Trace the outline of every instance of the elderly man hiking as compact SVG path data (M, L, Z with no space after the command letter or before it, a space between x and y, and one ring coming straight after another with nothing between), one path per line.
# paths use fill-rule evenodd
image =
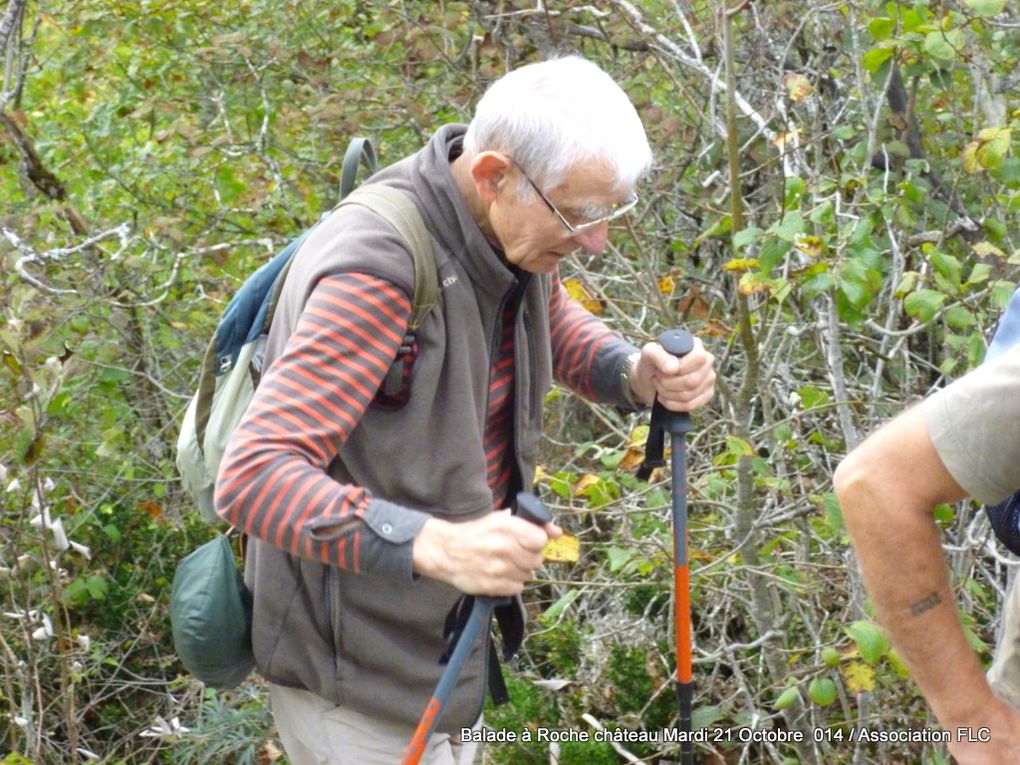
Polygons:
M217 513L251 537L245 577L254 592L253 646L259 669L271 684L272 710L292 763L396 764L442 671L445 624L462 594L517 596L542 559L542 546L562 532L553 524L534 526L507 511L519 491L532 485L542 421L542 404L553 378L595 401L636 409L659 399L669 409L688 411L704 405L714 392L713 358L701 345L679 360L655 344L633 347L568 298L558 279L558 262L580 246L593 255L604 251L611 222L636 205L635 184L651 164L650 150L639 118L625 94L602 70L581 58L568 57L525 66L496 81L481 99L471 124L442 126L423 149L370 179L397 188L416 204L428 228L441 286L440 302L406 344L413 279L408 247L397 233L366 207L344 206L315 228L295 257L271 328L264 376L224 458L216 493ZM476 748L457 734L479 723L487 679L486 640L467 663L422 761L469 764ZM400 390L379 389L395 357L406 357Z
M953 739L949 750L961 765L1015 765L1020 759L1020 588L1014 587L1008 600L1003 632L988 678L967 642L957 612L933 514L934 506L972 496L994 505L1020 488L1020 348L1016 346L895 418L864 441L837 467L835 486L857 554L864 581L879 616L940 723Z

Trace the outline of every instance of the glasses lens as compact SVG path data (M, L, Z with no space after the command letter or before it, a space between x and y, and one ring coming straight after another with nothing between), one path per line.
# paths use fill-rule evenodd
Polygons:
M612 222L618 219L627 213L635 207L638 201L637 195L632 195L631 197L620 203L609 213L596 219L572 226L572 230L575 234L584 232L595 228L603 224Z

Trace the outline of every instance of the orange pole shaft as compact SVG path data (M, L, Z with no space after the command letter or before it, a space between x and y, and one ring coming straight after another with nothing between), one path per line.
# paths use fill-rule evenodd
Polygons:
M400 765L417 765L424 754L428 738L431 732L433 725L441 710L442 703L433 696L429 701L412 738L405 749Z
M675 642L677 665L677 681L685 683L690 683L692 679L692 646L690 600L689 565L683 565L674 567L675 619Z

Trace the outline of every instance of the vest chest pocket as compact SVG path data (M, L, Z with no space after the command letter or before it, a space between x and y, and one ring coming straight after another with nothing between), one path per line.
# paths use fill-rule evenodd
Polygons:
M404 406L410 400L412 375L414 365L419 353L419 342L413 333L407 333L404 338L396 356L372 402L371 407L386 410L395 410Z

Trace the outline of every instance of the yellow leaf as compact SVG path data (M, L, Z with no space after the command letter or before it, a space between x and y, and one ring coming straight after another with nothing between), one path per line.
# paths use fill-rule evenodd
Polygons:
M649 425L643 424L635 427L631 433L628 442L628 448L631 447L643 448L648 438L650 428Z
M578 539L570 535L565 534L557 539L549 540L542 551L543 557L546 561L563 562L577 562L579 558L580 546Z
M718 319L710 319L706 324L701 327L698 334L703 336L716 337L727 337L731 335L734 330Z
M795 238L794 245L799 251L812 257L817 257L821 255L823 250L823 243L820 237L798 234Z
M738 283L738 289L740 293L748 296L764 292L770 292L771 288L770 284L762 279L760 274L748 272L743 274Z
M723 265L723 271L742 272L752 270L757 268L759 264L759 260L755 258L733 258Z
M861 661L854 660L845 664L841 670L847 690L854 695L865 692L872 692L875 687L875 671L873 667Z
M790 99L795 102L799 102L803 100L813 93L814 89L809 80L803 74L789 72L784 75L784 80Z
M972 249L979 257L985 257L994 256L1000 258L1005 258L1006 254L999 248L993 244L987 241L982 241L972 245Z
M660 292L665 295L671 295L675 288L674 279L669 275L666 276L660 277L658 281L658 287Z
M573 489L574 493L580 495L587 489L597 484L602 480L595 474L588 473L581 477L581 479L574 485Z
M577 279L568 279L563 282L563 285L571 299L579 303L587 310L594 315L600 315L603 311L603 307L601 302L589 292L587 288Z
M965 170L970 173L982 172L983 168L977 156L977 152L980 147L980 142L974 141L967 144L964 149L962 155L963 166Z
M163 515L163 507L158 503L150 499L141 503L141 509L153 519L161 519Z
M771 142L781 151L785 151L788 145L795 147L799 144L799 137L802 131L798 128L791 131L777 133Z
M980 145L976 151L977 159L983 167L995 169L1001 166L1005 156L1009 150L1011 142L1011 129L1004 127L992 127L981 130L978 135Z
M618 464L617 467L619 470L632 471L641 465L644 460L644 453L643 446L632 445L627 448L624 456Z

